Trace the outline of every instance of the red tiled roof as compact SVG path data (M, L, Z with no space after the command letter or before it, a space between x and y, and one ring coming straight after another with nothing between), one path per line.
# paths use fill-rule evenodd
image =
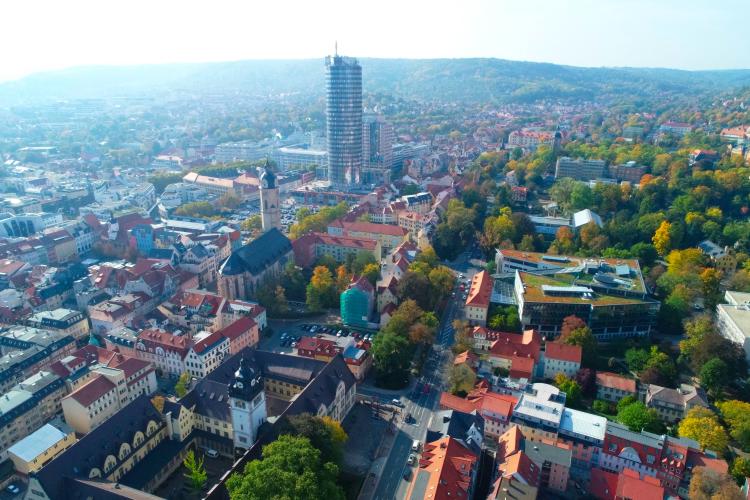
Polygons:
M632 393L636 393L636 381L618 374L610 372L596 372L596 385L599 386L615 389Z
M432 498L436 499L459 498L466 498L471 485L472 475L472 470L479 458L473 452L451 437L447 436L438 440L425 444L423 452L419 462L419 468L429 475L425 491L434 492ZM414 474L413 482L408 490L412 490L420 474Z
M214 345L220 342L224 339L220 331L217 331L212 333L203 339L198 342L194 344L193 349L197 354L201 354Z
M232 341L239 337L241 335L251 330L257 326L256 322L249 316L242 316L242 317L217 332L218 333Z
M479 307L489 307L493 285L493 281L490 275L487 271L483 271L473 276L466 302L466 306Z
M511 358L511 367L509 371L509 376L515 379L519 379L523 378L531 380L534 369L534 361L532 358L516 357Z
M331 224L333 226L342 227L345 232L362 232L374 234L380 234L392 236L405 236L409 232L402 227L388 224L378 224L374 223L357 221L355 222L344 222L338 221Z
M490 356L495 356L504 358L523 357L527 357L531 358L536 362L539 358L541 343L540 336L536 330L526 330L523 334L519 334L507 332L491 332L482 327L475 327L474 332L487 333L487 337L490 337L489 333L492 333L495 339L490 348Z
M190 340L184 336L177 336L165 331L148 329L141 331L138 335L138 342L142 342L149 348L161 347L166 350L178 352L182 359L185 357L190 347Z
M478 393L474 391L465 399L446 392L441 393L440 402L440 407L446 409L451 409L467 413L477 410L480 414L489 413L502 416L509 419L517 400L514 396L500 394L488 391Z
M85 385L70 394L68 397L72 398L85 407L87 407L102 397L110 391L114 390L117 387L105 377L101 375L98 375Z
M640 480L639 473L631 469L626 468L619 475L617 486L617 497L622 498L644 500L663 500L665 491L660 485L658 479L650 476L645 476Z
M617 492L618 478L617 474L605 471L597 467L591 468L591 477L589 485L590 493L596 498L600 500L614 500Z
M545 358L550 359L554 359L572 362L580 364L582 356L582 350L581 346L572 345L556 342L548 342L545 347Z
M370 251L375 250L378 242L372 239L352 237L350 236L337 236L324 233L312 233L316 238L313 244L322 244Z

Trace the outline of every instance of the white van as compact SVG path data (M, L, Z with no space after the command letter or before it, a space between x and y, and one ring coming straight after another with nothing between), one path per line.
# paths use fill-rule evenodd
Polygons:
M421 444L422 443L418 440L414 440L411 449L414 453L415 452L419 451Z

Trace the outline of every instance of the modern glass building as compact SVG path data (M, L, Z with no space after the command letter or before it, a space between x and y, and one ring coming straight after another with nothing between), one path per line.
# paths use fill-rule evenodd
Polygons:
M345 57L336 55L326 57L326 111L329 178L333 186L339 189L355 188L359 186L363 159L362 143L363 135L362 80L361 67L355 58Z

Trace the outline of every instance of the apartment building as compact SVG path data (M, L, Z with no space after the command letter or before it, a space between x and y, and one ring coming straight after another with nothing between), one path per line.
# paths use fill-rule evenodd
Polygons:
M555 178L558 179L565 177L573 178L573 179L587 182L605 177L606 163L604 160L575 159L568 157L561 157L557 159L555 170Z
M88 337L90 330L88 318L82 312L75 310L63 308L58 308L53 310L37 312L30 316L26 321L29 326L54 331L62 335L69 335L78 340Z

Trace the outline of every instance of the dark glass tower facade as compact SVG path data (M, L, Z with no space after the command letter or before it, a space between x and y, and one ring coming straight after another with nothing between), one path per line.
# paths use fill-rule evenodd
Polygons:
M329 179L334 187L341 189L351 189L359 186L363 160L362 143L363 134L362 81L361 67L356 59L335 55L326 57L326 115Z

